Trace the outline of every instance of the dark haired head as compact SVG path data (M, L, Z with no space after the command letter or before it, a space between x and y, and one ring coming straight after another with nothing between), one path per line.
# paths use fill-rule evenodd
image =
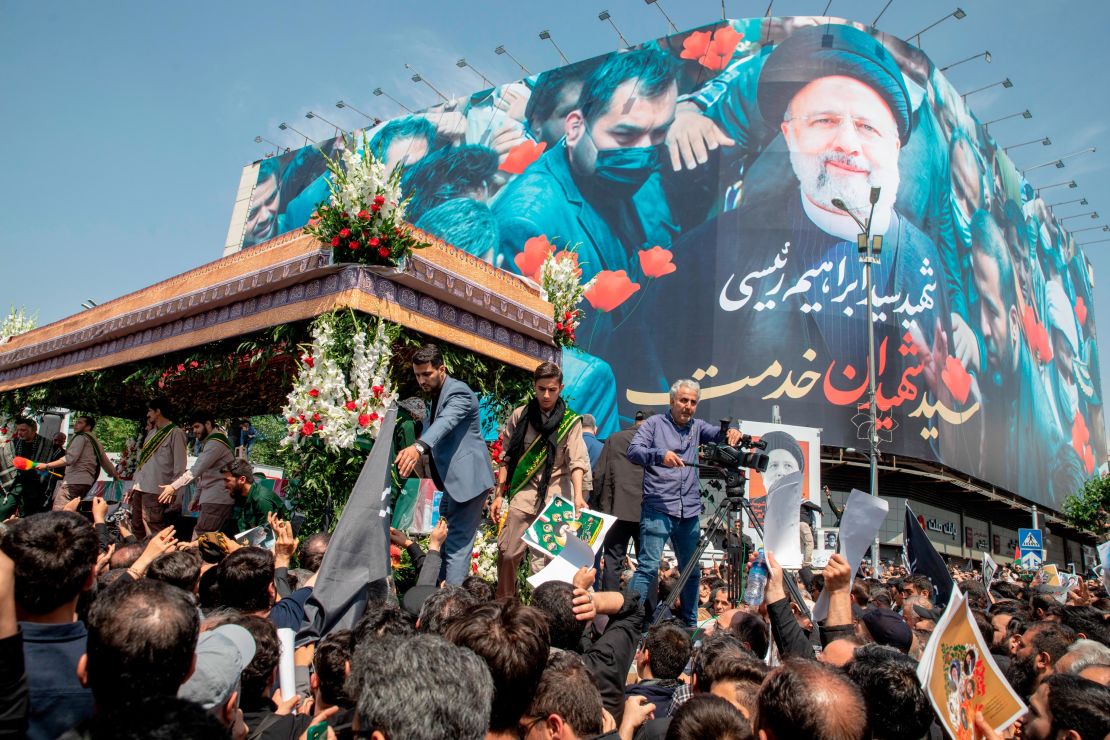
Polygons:
M462 584L462 588L472 595L477 603L485 603L493 600L495 596L495 592L494 588L489 582L477 575L472 575L465 578Z
M274 598L273 584L274 570L274 556L270 551L257 547L243 547L226 556L217 567L217 576L221 601L223 605L245 613L266 611L272 606Z
M445 585L427 597L421 606L417 621L419 631L442 635L450 621L469 612L477 603L473 596L461 586Z
M193 550L173 550L158 556L150 565L145 575L149 578L175 586L193 594L197 587L201 571L202 560Z
M635 94L648 99L658 98L672 89L676 82L676 71L671 56L657 50L647 48L612 54L588 77L579 97L578 107L587 124L591 124L607 113L614 95L621 85L630 81L635 81Z
M491 696L496 691L488 670L480 657L435 635L420 634L405 638L389 636L359 646L352 662L351 680L362 686L356 701L359 732L366 738L376 731L386 738L410 740L438 740L443 737L458 740L483 740L488 729L495 730L491 722ZM515 721L503 729L515 732L517 728Z
M33 430L37 430L38 426L37 422L32 419L28 417L17 417L14 422L14 426L21 426L21 425L30 427Z
M545 130L544 124L550 121L564 120L566 116L576 105L585 79L593 69L593 65L588 62L580 62L575 64L561 67L544 72L537 76L527 103L524 117L530 130L535 137L545 142L548 149L557 144L560 137L556 133L561 130L556 126Z
M532 606L539 610L546 619L552 646L564 650L576 650L584 632L586 623L577 620L573 610L573 585L563 582L550 581L539 586L533 593Z
M300 543L298 551L298 560L300 567L313 572L319 571L323 558L331 537L330 533L324 532L317 532L308 537Z
M145 546L141 543L136 542L129 544L121 544L113 553L109 562L110 570L125 570L135 563L145 550Z
M1073 629L1078 635L1082 635L1088 639L1096 641L1110 648L1110 628L1104 618L1104 613L1095 607L1085 606L1065 606L1060 613L1061 623Z
M77 419L83 421L88 431L95 428L97 421L94 417L86 415L82 415L77 417Z
M917 662L896 650L873 644L856 649L852 660L845 667L846 674L861 691L866 703L874 740L898 740L902 738L920 738L926 735L933 719L932 707L916 675Z
M452 643L472 650L486 662L494 685L493 702L489 720L489 731L494 732L515 731L521 718L528 708L547 663L550 643L546 621L539 610L512 602L502 601L481 605L471 610L466 619L455 620L448 625L444 636Z
M708 666L725 656L754 656L735 635L729 632L719 630L705 638L693 653L693 674L697 691L707 692L712 683L708 670Z
M321 698L329 704L349 708L353 706L354 700L345 692L346 669L351 657L350 644L352 634L351 630L338 630L329 634L317 644L313 657L312 666Z
M729 630L757 656L761 659L767 655L769 647L769 632L766 623L756 615L747 612L739 611L733 614L730 624Z
M559 383L563 383L563 374L561 368L553 362L546 361L539 364L535 369L533 373L533 380L537 381L550 378L556 379Z
M754 737L752 726L744 716L730 702L713 695L700 694L692 697L678 708L672 716L665 740L703 740L711 737L717 740L749 740Z
M396 140L412 138L425 140L430 150L436 137L435 125L426 117L410 115L390 121L383 126L374 134L369 143L370 151L380 160L384 159L391 144Z
M693 648L687 631L673 624L661 623L652 626L645 637L642 649L647 653L648 664L653 678L673 680L678 678L688 661Z
M151 399L147 404L148 410L159 412L165 419L172 419L174 414L174 409L170 401L162 397Z
M412 361L413 366L429 364L434 368L442 367L444 364L441 352L437 346L433 344L427 344L422 347L413 354Z
M59 511L42 513L16 520L0 541L0 548L14 563L16 604L30 614L43 615L77 599L82 590L91 584L92 575L98 555L98 541L92 526L84 517L72 512Z
M1051 716L1051 728L1050 737L1062 737L1071 730L1080 738L1103 738L1110 734L1110 688L1081 677L1068 674L1055 674L1046 679L1048 698L1048 710ZM1040 712L1039 701L1035 699L1031 706L1032 713L1025 723L1036 722Z
M276 626L266 618L250 615L228 615L228 622L242 626L250 632L255 642L256 649L253 659L243 670L241 676L241 703L248 709L267 704L270 694L270 690L280 657L280 643L277 636Z
M414 620L405 612L394 604L377 604L368 606L367 610L351 630L352 639L355 645L366 640L376 639L386 635L396 635L401 636L413 634L415 630Z
M196 424L202 424L200 425L210 424L215 425L216 421L214 416L210 411L204 410L196 410L190 414L188 421L189 425Z
M542 722L549 721L552 715L557 715L566 723L577 737L590 737L600 734L602 730L603 707L601 694L590 673L580 657L574 653L560 652L550 658L525 716L531 721Z
M234 478L245 478L248 482L253 483L254 477L254 469L250 462L244 459L239 458L229 463L219 471L223 474L229 474Z
M98 706L108 706L123 696L175 696L191 669L199 631L199 619L196 607L189 595L175 587L148 579L119 583L97 595L89 611L87 627L87 683Z
M870 731L866 705L860 690L840 672L833 668L816 662L792 659L770 673L759 693L755 730L766 731L770 736L795 740L822 740L834 738L841 740L862 740L869 737Z
M761 660L751 655L743 654L724 653L717 656L705 666L704 673L707 677L708 685L701 690L724 698L739 708L749 719L755 715L758 692L769 670L768 666Z

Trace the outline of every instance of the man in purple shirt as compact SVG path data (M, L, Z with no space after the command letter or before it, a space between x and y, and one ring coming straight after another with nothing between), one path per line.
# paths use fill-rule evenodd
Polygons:
M700 394L700 386L695 380L683 379L675 382L670 388L670 411L653 416L640 425L628 449L627 458L645 469L641 518L641 530L637 569L631 581L631 588L639 593L642 601L646 603L648 592L657 579L664 544L670 539L681 570L693 555L698 542L701 501L696 468L689 465L696 463L699 445L720 440L720 428L694 417ZM688 626L695 627L701 570L695 568L681 593L680 619ZM727 444L734 445L741 439L739 429L728 429L726 437Z

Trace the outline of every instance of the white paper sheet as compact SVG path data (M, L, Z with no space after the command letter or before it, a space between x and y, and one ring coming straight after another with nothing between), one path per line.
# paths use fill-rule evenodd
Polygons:
M888 502L880 497L874 497L857 489L853 489L846 502L840 528L840 551L852 569L851 584L854 580L855 574L869 546L873 545L876 534L886 517L889 507ZM827 618L828 604L827 591L822 591L811 614L815 622Z
M560 554L554 557L544 569L528 578L528 582L535 588L549 581L572 582L574 576L581 567L592 568L594 561L594 553L588 544L584 541L575 537L567 538L567 543Z
M764 518L764 547L774 554L775 558L783 568L796 569L802 567L803 555L800 542L800 509L802 501L802 478L800 473L796 472L785 476L776 482L767 495L767 503Z
M294 657L294 643L296 636L296 631L288 628L281 628L276 631L280 645L280 654L278 667L279 679L279 686L283 699L287 699L297 694L296 687Z

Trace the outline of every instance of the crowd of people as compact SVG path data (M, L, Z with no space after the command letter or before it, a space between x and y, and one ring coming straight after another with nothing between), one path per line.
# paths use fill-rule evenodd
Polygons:
M328 549L348 547L324 532L295 537L284 500L265 496L245 461L216 462L230 452L210 418L196 414L192 430L207 441L189 470L176 463L162 405L138 472L167 461L142 478L142 514L109 518L109 503L94 497L88 517L76 511L82 497L74 493L54 509L7 520L0 538L0 738L371 738L393 740L509 738L838 739L942 737L941 723L918 677L918 663L941 614L931 579L892 565L878 572L834 554L823 569L784 570L767 551L768 584L757 604L736 599L722 565L696 570L681 589L679 573L694 554L700 508L694 465L700 442L735 442L736 434L696 419L699 389L693 380L674 384L670 409L601 444L563 400L560 368L546 363L535 370L535 398L509 415L496 475L477 453L477 398L465 384L449 376L436 348L428 346L413 357L413 371L432 403L412 442L394 450L396 472L404 477L420 465L445 493L441 519L424 545L395 530L393 541L406 546L419 574L412 587L384 589L348 624L305 642L306 609L321 572L328 579ZM949 567L997 664L1030 711L1010 728L995 728L974 716L975 737L1104 738L1110 730L1110 599L1100 581L1082 581L1061 601L1035 579L1005 565L991 584L965 565ZM618 516L595 567L581 567L572 578L521 590L515 576L528 557L514 541L555 494ZM486 514L501 528L498 584L467 573L474 530ZM189 483L223 496L199 497L198 535L188 537L156 516ZM224 533L263 522L274 534L271 548L240 544ZM302 631L290 662L278 630ZM824 620L810 617L817 599L828 600ZM199 527L206 514L221 526ZM675 563L663 551L669 540Z

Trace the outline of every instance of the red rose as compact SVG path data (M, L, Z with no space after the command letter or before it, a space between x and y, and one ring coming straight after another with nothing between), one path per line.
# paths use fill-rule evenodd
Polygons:
M198 362L194 360L189 363L190 368L194 369L199 367L199 363Z
M177 368L177 372L184 372L185 368L185 364L178 364L176 370Z
M341 243L341 239L337 236L332 239L331 244L332 247L339 247Z
M313 398L317 398L319 396L319 392L317 389L313 388L308 393L309 396Z
M339 237L345 238L349 237L351 232L349 228L344 227L339 233Z
M374 247L378 247L380 243L380 239L377 237L371 237L368 241L369 246Z
M372 386L372 393L376 396L380 396L384 390L383 386L379 385Z
M362 220L366 220L370 218L370 214L364 209L357 214L357 218Z
M311 435L315 429L314 425L310 422L306 422L301 428L302 435L307 436Z
M305 421L306 418L304 414L302 413L303 414L299 414L299 418L301 421Z
M349 249L353 250L357 250L361 246L359 240L352 240L348 245Z
M310 355L306 355L303 359L304 364L310 368L314 367L314 358Z
M371 412L369 415L370 421L374 421L378 420L379 416L376 412Z
M384 258L389 257L390 253L389 249L385 247L381 247L379 250L379 255Z
M384 203L385 202L385 198L384 196L379 194L379 195L375 196L374 200L374 204L380 205Z
M353 401L349 401L345 404L345 408L350 411L352 411L356 410L356 403L352 400Z
M320 414L318 413L314 413L312 417L313 421L319 422L320 420Z
M370 415L364 414L360 414L358 418L358 424L363 427L367 426L371 421Z
M288 419L288 423L292 425L297 423L297 419L294 417L289 417Z

